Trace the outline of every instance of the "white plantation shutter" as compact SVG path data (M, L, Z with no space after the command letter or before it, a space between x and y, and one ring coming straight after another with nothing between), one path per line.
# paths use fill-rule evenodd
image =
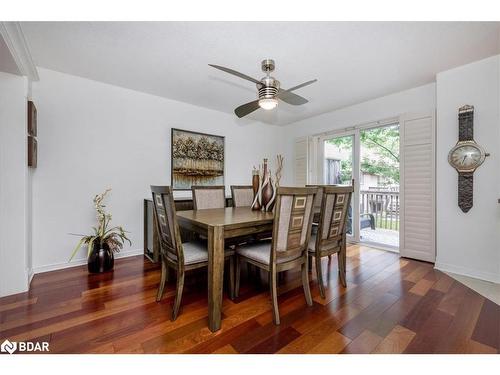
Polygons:
M320 183L318 175L322 174L322 169L323 163L318 161L323 159L323 157L320 158L318 152L320 140L318 136L308 137L308 161L307 184L313 184Z
M401 148L400 181L401 190L400 227L400 256L431 262L435 262L435 122L433 113L418 115L403 115L400 120L400 144Z
M305 186L307 182L308 156L308 138L306 137L296 139L294 147L294 184L297 186Z

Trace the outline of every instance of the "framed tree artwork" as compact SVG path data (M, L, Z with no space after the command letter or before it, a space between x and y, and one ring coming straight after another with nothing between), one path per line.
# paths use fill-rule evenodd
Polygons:
M192 185L202 185L207 186L224 185L224 163L225 141L224 137L220 136L172 128L171 135L171 182L174 190L190 190Z

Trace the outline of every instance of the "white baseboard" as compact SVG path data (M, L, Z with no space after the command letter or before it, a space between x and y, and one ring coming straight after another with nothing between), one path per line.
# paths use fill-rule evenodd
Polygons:
M52 271L74 267L83 265L87 264L87 259L79 259L69 262L63 262L34 267L32 272L35 274ZM144 252L143 249L137 249L133 250L122 251L118 253L115 253L115 259L123 258L132 256L143 255Z
M460 275L482 280L495 283L500 283L500 276L494 273L487 272L474 270L460 266L453 265L440 262L436 262L434 268L444 272L448 272Z
M32 269L27 269L27 279L28 291L30 286L32 280L34 276L34 270Z

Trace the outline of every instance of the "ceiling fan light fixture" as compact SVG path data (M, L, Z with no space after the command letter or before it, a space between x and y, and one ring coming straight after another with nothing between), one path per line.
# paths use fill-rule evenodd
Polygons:
M264 99L260 99L258 104L259 104L260 107L265 110L271 110L277 107L278 104L278 100L274 98L262 98Z
M251 82L255 84L257 89L257 98L247 103L241 105L235 108L234 112L238 118L244 117L261 108L268 111L277 107L278 103L278 99L288 104L296 106L306 104L308 100L294 93L293 91L309 85L317 81L316 79L305 82L288 89L287 90L280 88L280 82L269 74L275 70L275 62L271 59L266 59L261 62L261 69L267 75L259 80L229 68L213 64L209 64L209 66Z

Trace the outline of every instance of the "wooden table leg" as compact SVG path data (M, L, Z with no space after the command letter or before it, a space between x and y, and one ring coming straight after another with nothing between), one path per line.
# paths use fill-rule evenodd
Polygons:
M222 295L223 289L224 248L224 226L209 226L208 229L208 317L209 329L214 332L220 329L221 325Z

